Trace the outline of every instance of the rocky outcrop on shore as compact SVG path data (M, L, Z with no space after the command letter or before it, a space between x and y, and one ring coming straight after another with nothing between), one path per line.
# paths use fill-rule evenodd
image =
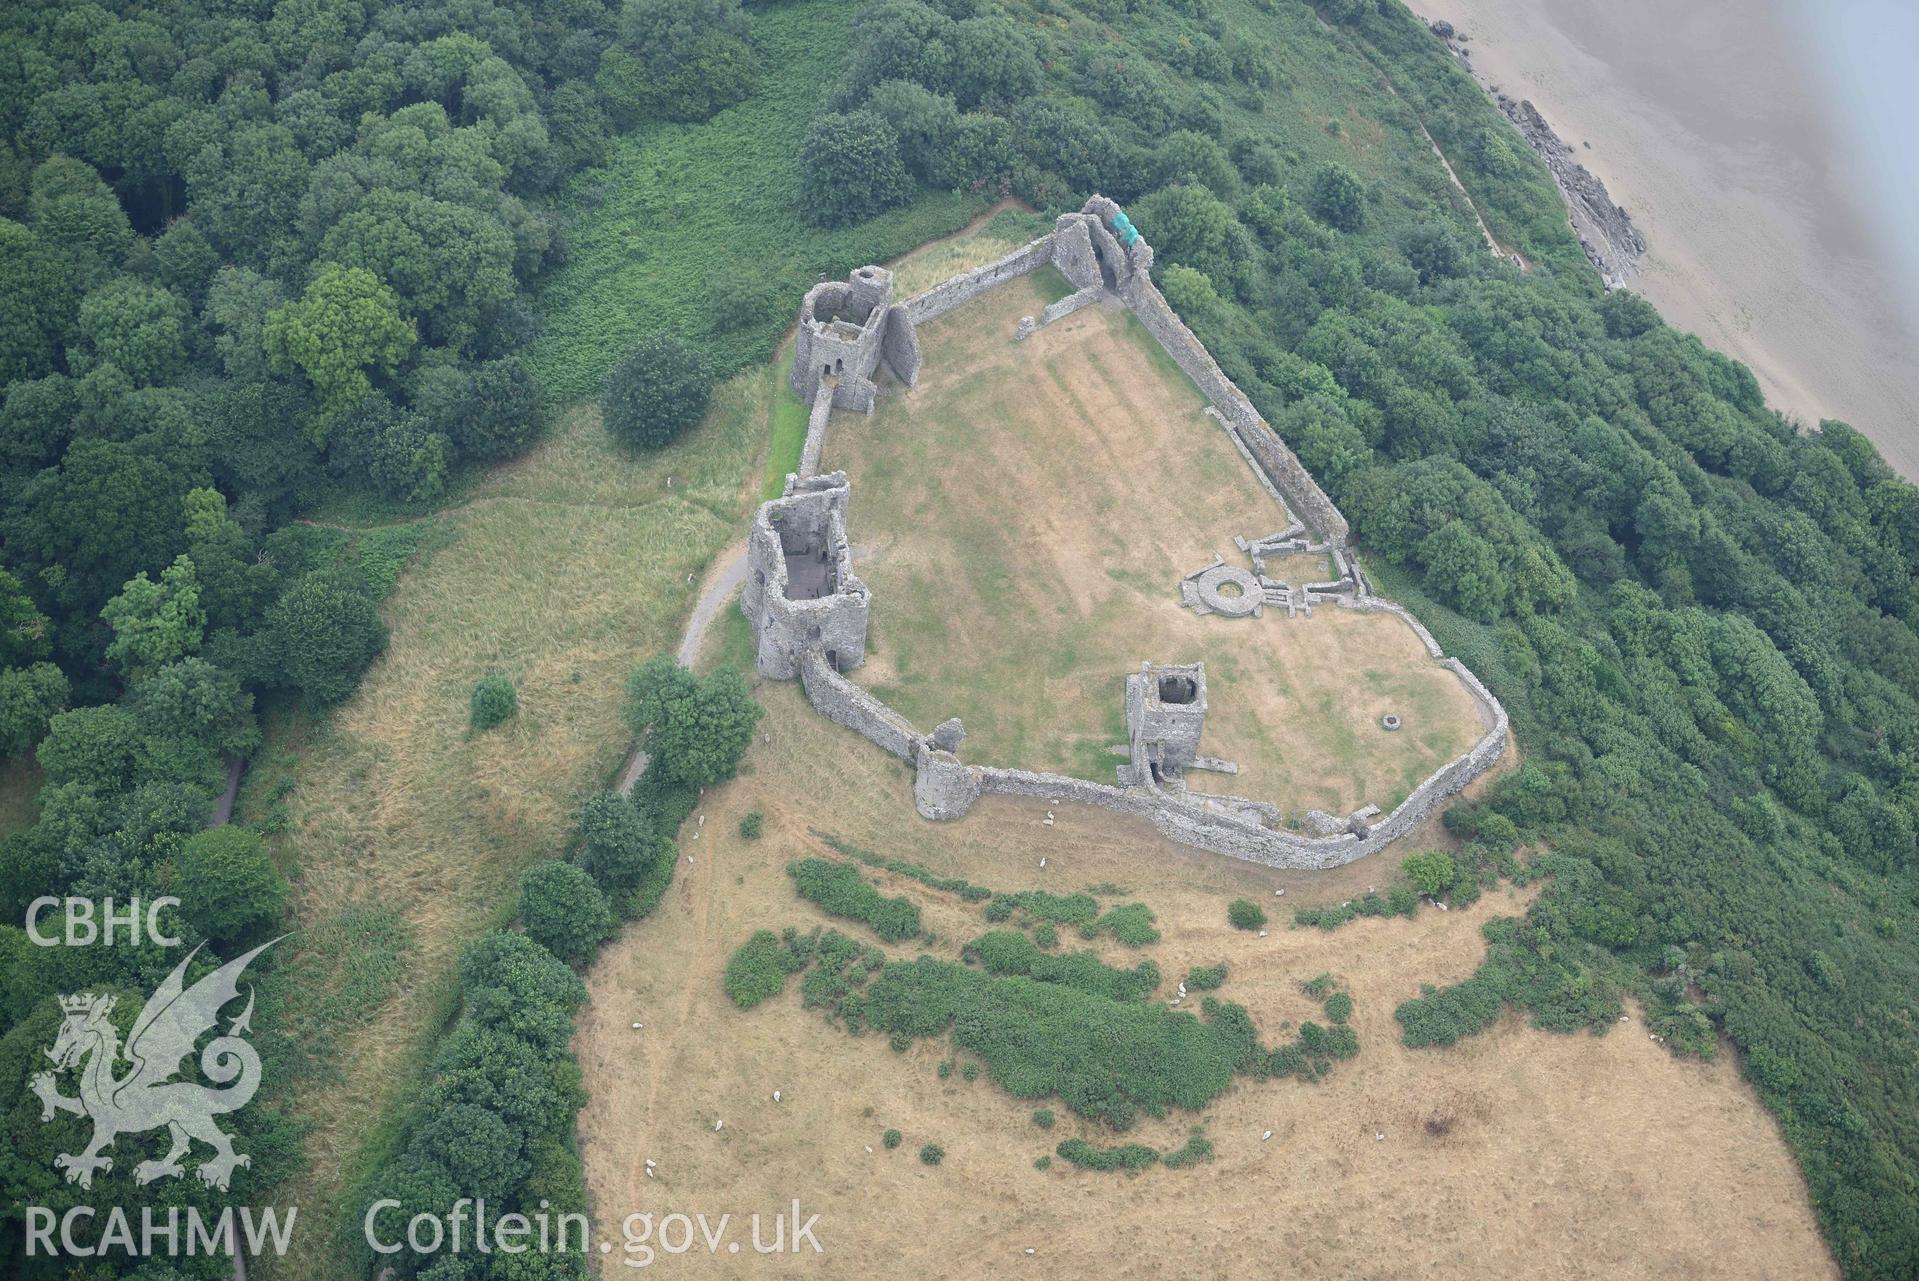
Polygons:
M1530 101L1515 101L1502 94L1494 93L1499 107L1548 165L1568 207L1571 222L1585 252L1611 289L1623 283L1636 272L1638 259L1646 252L1646 244L1625 210L1613 201L1603 183L1576 160L1571 148L1553 130Z
M1547 163L1567 207L1570 222L1584 250L1609 289L1620 286L1636 274L1638 261L1648 248L1626 210L1614 202L1602 181L1579 163L1571 146L1560 138L1530 101L1514 100L1473 72L1476 81L1486 90L1529 145ZM1430 23L1431 29L1468 71L1472 69L1467 36L1443 20Z

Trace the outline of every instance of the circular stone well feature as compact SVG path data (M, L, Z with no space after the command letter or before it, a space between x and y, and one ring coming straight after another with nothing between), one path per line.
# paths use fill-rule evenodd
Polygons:
M1214 612L1230 617L1248 616L1256 612L1262 604L1263 596L1258 580L1252 572L1232 565L1220 564L1205 570L1194 579L1194 584L1202 602ZM1229 593L1222 588L1237 588Z
M1388 731L1398 731L1402 726L1401 717L1396 714L1389 713L1381 716L1381 726Z

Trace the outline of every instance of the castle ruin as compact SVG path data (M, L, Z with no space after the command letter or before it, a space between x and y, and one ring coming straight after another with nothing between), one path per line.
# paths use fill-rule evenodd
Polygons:
M892 272L874 265L808 291L802 304L791 387L812 408L799 470L787 477L782 496L761 505L752 525L742 609L753 627L758 673L769 679L799 679L814 708L913 766L915 807L928 820L958 820L985 793L1028 796L1056 804L1070 800L1147 818L1168 839L1275 868L1326 868L1352 862L1398 839L1495 762L1507 746L1508 724L1505 708L1402 607L1375 596L1347 546L1348 522L1295 456L1169 306L1151 279L1152 249L1112 200L1096 195L1078 212L1060 216L1052 232L999 259L896 303ZM1207 397L1208 411L1290 521L1282 531L1253 542L1239 541L1251 570L1216 561L1177 584L1183 604L1201 614L1256 618L1268 606L1310 615L1315 603L1396 615L1416 632L1429 654L1460 679L1480 712L1483 735L1468 752L1437 769L1386 816L1370 805L1346 817L1307 812L1307 832L1293 830L1276 807L1260 800L1187 790L1182 775L1191 768L1234 774L1238 766L1200 753L1208 697L1203 664L1157 665L1148 661L1126 678L1127 741L1114 783L964 762L957 755L965 730L955 718L926 733L845 675L863 663L871 595L854 573L845 519L852 492L845 473L817 474L833 409L872 413L883 368L908 387L916 384L923 359L917 327L1003 284L1051 264L1074 291L1017 324L1016 341L1088 305L1110 301L1126 307ZM1267 576L1266 559L1305 552L1330 556L1333 578L1295 585Z

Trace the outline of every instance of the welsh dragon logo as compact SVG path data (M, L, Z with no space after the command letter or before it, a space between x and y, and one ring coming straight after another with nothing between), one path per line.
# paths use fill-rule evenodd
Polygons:
M181 1161L197 1138L215 1151L195 1169L202 1183L226 1191L235 1168L251 1165L248 1155L234 1153L231 1137L215 1124L214 1117L241 1109L255 1095L260 1079L259 1055L242 1036L249 1030L254 998L249 986L246 1006L223 1034L209 1041L199 1056L200 1071L220 1089L173 1079L203 1033L215 1028L222 1008L239 996L238 981L246 966L277 938L223 965L187 988L183 979L198 946L169 974L147 1001L129 1033L124 1049L110 1020L114 997L82 994L60 997L65 1019L52 1049L46 1052L56 1069L37 1073L29 1084L43 1102L43 1123L62 1111L92 1118L93 1139L81 1153L56 1155L55 1166L64 1170L67 1181L89 1189L95 1171L111 1172L113 1160L101 1154L118 1136L167 1127L172 1145L163 1159L142 1161L133 1172L139 1185L184 1174ZM59 1094L55 1075L82 1064L77 1099ZM124 1074L116 1074L122 1057L128 1066Z

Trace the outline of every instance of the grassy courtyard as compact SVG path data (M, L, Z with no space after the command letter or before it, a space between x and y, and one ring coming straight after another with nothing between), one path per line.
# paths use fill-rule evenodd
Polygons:
M1225 788L1294 809L1345 812L1369 802L1388 808L1482 733L1475 708L1455 677L1429 659L1413 632L1397 619L1321 607L1311 619L1200 617L1178 606L1177 580L1220 555L1244 563L1231 540L1272 534L1288 523L1222 432L1203 412L1204 398L1126 311L1092 307L1015 344L1014 326L1067 288L1050 269L1006 286L922 329L926 360L918 388L891 388L872 417L836 416L823 466L848 470L855 486L849 530L875 601L868 661L857 677L924 728L957 714L969 730L962 757L1110 781L1116 761L1108 747L1124 740L1123 680L1141 662L1206 662L1210 706L1204 751L1240 763L1239 776L1188 775L1196 787ZM1325 557L1299 557L1285 569L1324 573ZM1378 722L1387 711L1400 715L1406 728L1390 734Z

